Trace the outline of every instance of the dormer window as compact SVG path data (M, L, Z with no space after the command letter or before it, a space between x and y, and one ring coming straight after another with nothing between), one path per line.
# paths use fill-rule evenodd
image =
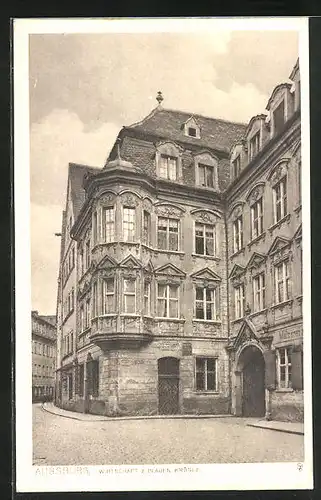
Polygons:
M165 155L161 155L160 161L159 174L162 178L175 181L176 179L177 181L177 158L171 156Z
M281 102L276 108L273 112L274 131L274 135L276 135L281 132L284 126L285 120L285 111L284 100L281 101Z
M260 149L260 132L257 132L250 140L249 147L250 145L250 161L257 155Z
M197 132L196 128L192 127L188 127L188 135L192 137L196 137L197 136Z
M206 187L214 187L214 168L215 167L202 164L198 164L198 168L199 182L200 185Z

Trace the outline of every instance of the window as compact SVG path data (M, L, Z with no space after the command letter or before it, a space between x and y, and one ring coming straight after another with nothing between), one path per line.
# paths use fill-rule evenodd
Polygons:
M192 137L196 137L197 135L197 130L193 127L188 127L188 135Z
M86 242L85 251L85 260L86 270L89 269L90 265L90 242L89 238Z
M150 245L151 233L151 217L149 212L144 210L143 215L143 243L147 245Z
M114 208L112 207L103 207L102 212L102 238L103 242L110 242L114 241Z
M242 215L237 218L236 219L233 224L233 235L234 253L240 251L243 247L243 217Z
M274 130L274 135L275 135L282 131L285 121L285 112L284 101L282 101L273 112Z
M86 301L86 328L89 328L90 326L91 317L90 314L90 299L89 297Z
M177 158L171 156L165 155L161 155L160 160L160 164L159 173L160 177L170 180L175 181L177 178Z
M115 311L115 295L114 297L115 292L114 288L115 288L114 278L109 278L102 281L102 314L107 314L114 313Z
M134 241L135 237L135 214L136 216L135 208L129 207L124 207L123 210L123 235L124 241L130 242Z
M92 313L94 318L98 316L98 286L97 282L94 282L93 285L93 308Z
M124 297L124 313L131 314L135 314L136 312L136 280L132 279L124 279L123 283L124 285L124 291L123 289Z
M81 305L80 308L80 330L81 332L84 331L85 327L85 320L84 309L84 305Z
M275 266L275 303L277 304L288 300L290 295L289 290L290 279L289 276L289 261L284 261L279 264Z
M292 375L291 356L292 352L291 348L288 347L284 348L280 348L276 350L277 360L277 370L278 388L292 388L292 380L291 373Z
M213 358L196 358L196 390L203 391L217 391L217 359Z
M75 251L74 247L72 247L71 252L71 269L75 268L74 267L75 261Z
M250 160L251 160L256 156L260 149L260 132L257 132L252 138L250 141Z
M298 184L299 198L299 202L301 205L302 197L302 177L301 162L301 158L298 163Z
M254 312L262 311L265 307L265 277L264 273L261 273L253 278L253 284L254 306Z
M158 248L160 249L174 251L178 251L179 247L179 220L170 218L158 217Z
M98 240L98 229L97 218L97 214L96 210L93 214L93 243L96 244Z
M158 284L158 317L174 318L178 318L178 314L179 302L178 293L179 288L178 285L168 285Z
M83 249L84 248L80 247L79 252L79 264L80 276L82 276L84 272L84 254Z
M233 171L233 178L235 179L240 174L241 164L241 159L239 154L238 157L237 155L232 163Z
M243 317L244 315L245 305L244 288L244 284L239 284L241 285L236 286L234 290L235 292L235 319L238 319Z
M287 212L287 186L286 177L282 178L273 188L273 203L274 219L274 223L276 223L286 216Z
M195 253L201 255L207 255L214 256L216 249L216 241L215 226L213 225L199 223L195 223Z
M91 373L92 377L91 382L91 394L95 397L97 397L99 393L99 361L97 360L93 360L92 362L91 360L92 366Z
M251 207L251 236L252 240L256 238L263 233L263 201L261 197L260 199L255 202Z
M150 316L151 312L151 303L150 298L151 300L150 293L150 282L145 280L144 283L144 315L146 316Z
M195 315L196 319L213 320L219 320L218 307L218 289L214 288L196 287L195 292Z
M206 187L214 187L214 168L215 167L202 164L199 164L198 167L199 185Z

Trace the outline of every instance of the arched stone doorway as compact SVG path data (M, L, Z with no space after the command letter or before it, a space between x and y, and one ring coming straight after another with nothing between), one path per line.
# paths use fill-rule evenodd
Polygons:
M238 358L235 371L236 381L235 387L236 391L236 414L246 417L265 417L265 363L263 355L261 351L257 346L252 344L244 347L241 351Z
M158 359L158 413L170 415L179 413L179 359L172 357L166 357Z

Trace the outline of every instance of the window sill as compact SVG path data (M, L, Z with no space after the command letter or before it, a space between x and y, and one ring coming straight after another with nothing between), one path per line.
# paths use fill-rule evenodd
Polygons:
M219 325L221 324L221 320L213 320L199 319L193 318L192 322L195 323L199 323L203 324L201 323L208 324L215 324Z
M249 317L253 317L257 316L261 314L266 314L268 310L268 308L264 308L264 309L257 311L254 312L249 315Z
M217 390L212 391L202 390L194 390L194 394L198 396L202 396L215 395L219 395L219 391Z
M294 392L293 388L276 388L275 391L277 393L290 393Z
M119 242L115 241L112 241L108 242L101 241L96 243L95 244L92 248L92 252L93 251L98 247L103 246L107 246L111 245L109 246L115 245Z
M243 255L245 251L245 247L242 247L241 249L233 253L230 257L230 258L234 258L234 257L238 256L238 255L243 253Z
M250 249L253 244L257 244L260 240L265 238L266 234L265 230L264 232L263 232L259 235L253 239L248 243L248 248Z
M156 248L152 250L156 253L154 254L160 253L164 253L183 256L185 255L185 252L181 251L176 251L172 250L160 249Z
M139 318L140 316L139 314L135 313L121 313L120 316L122 318Z
M185 319L181 318L175 318L159 317L155 317L155 320L158 321L177 322L175 323L185 323Z
M138 246L142 243L135 241L125 241L121 240L118 242L121 246L123 245L127 245Z
M221 259L213 255L206 255L194 253L192 253L192 258L200 258L208 260L220 261Z
M280 228L285 222L289 223L291 216L291 214L289 213L286 215L277 222L273 224L273 225L268 228L269 232L271 233L276 229Z
M293 301L293 299L288 299L288 300L275 304L271 305L271 309L276 309L280 308L281 309L286 306L289 305L291 305Z
M104 318L116 317L117 315L117 313L107 313L109 314L104 314L91 318L91 322L93 322L99 319Z

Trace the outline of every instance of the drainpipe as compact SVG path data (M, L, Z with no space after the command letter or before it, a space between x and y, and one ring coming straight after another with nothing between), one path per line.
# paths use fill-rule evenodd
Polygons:
M226 271L226 284L227 302L226 306L227 310L227 330L228 344L230 339L230 322L229 289L229 264L228 255L229 257L228 248L228 228L226 212L226 203L224 206L224 215L225 237L225 241L226 247L225 251L226 267L225 265ZM231 415L232 401L232 381L231 366L230 351L228 354L228 367L229 389L229 403L228 410Z

